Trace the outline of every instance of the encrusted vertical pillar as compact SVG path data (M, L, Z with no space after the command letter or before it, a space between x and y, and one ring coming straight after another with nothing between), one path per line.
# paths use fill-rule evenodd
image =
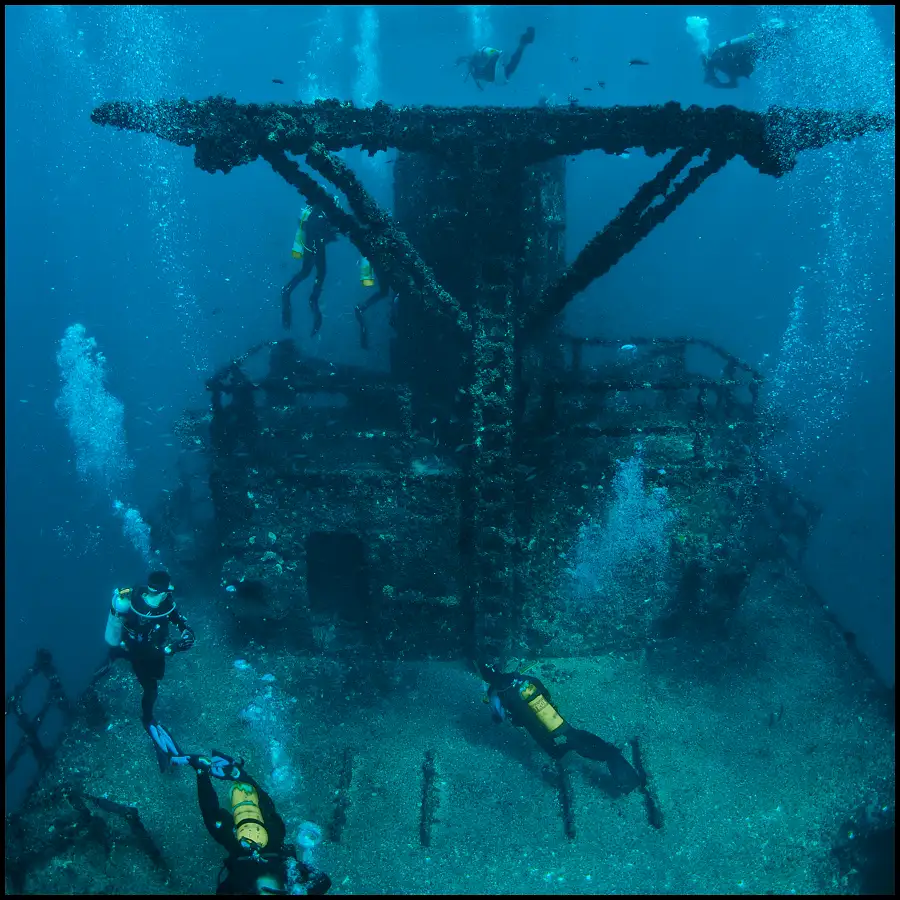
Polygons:
M502 154L474 150L470 158L451 166L435 157L401 155L395 167L395 206L397 219L441 284L457 299L473 323L473 345L461 354L458 336L443 332L426 310L400 304L394 372L410 384L413 415L421 429L426 416L435 411L440 436L440 409L446 409L464 422L463 451L456 456L461 467L459 541L465 606L469 618L471 651L482 657L505 657L516 629L521 521L517 521L517 437L526 406L522 374L547 369L552 343L523 345L519 323L529 303L560 272L564 251L564 162L557 161L529 169L508 161Z

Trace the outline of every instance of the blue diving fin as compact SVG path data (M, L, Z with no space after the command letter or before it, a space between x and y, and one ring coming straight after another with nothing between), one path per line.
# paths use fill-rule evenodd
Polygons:
M156 722L151 722L147 728L148 733L153 741L160 772L166 772L174 765L183 765L187 764L189 757L181 753L176 743L168 731Z

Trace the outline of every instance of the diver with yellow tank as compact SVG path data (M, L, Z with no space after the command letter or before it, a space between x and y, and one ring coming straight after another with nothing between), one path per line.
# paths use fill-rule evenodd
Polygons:
M483 91L482 82L498 85L505 85L518 67L526 46L534 42L535 34L534 27L529 26L521 36L516 49L507 62L503 51L490 47L483 47L468 55L457 57L456 65L466 64L465 80L471 77L478 89Z
M322 207L317 204L305 208L298 221L298 226L292 249L292 257L302 261L300 270L283 286L281 294L283 328L291 330L292 320L291 295L295 288L315 270L315 281L309 300L309 304L313 314L312 337L321 330L322 318L319 301L327 274L326 246L337 240L338 232L328 219Z
M490 664L479 664L479 671L487 686L487 697L493 721L499 723L508 718L512 725L525 728L551 758L558 760L571 750L584 758L606 763L619 791L628 793L641 785L641 778L616 747L587 731L575 728L565 721L553 704L549 690L537 677L517 671L502 673Z
M152 735L157 745L164 749L172 765L188 765L196 771L198 800L204 824L211 835L228 853L218 877L216 894L228 895L249 894L253 895L326 894L332 885L329 876L311 865L307 859L298 860L295 847L286 843L286 827L270 796L243 768L243 760L236 760L216 750L209 756L183 754L169 733L156 723ZM227 808L222 808L212 778L230 782Z
M364 349L368 349L368 333L364 317L365 312L390 294L390 287L383 275L376 277L373 265L365 258L361 258L360 263L360 282L363 287L368 289L377 286L377 291L369 296L365 301L355 307L355 316L360 328L360 346ZM394 327L396 307L395 299L392 303L389 324Z
M306 207L300 217L291 252L292 257L302 261L300 270L284 285L281 295L283 328L290 331L292 324L292 294L295 288L315 270L315 280L309 303L313 316L312 337L319 333L322 325L322 316L319 302L327 273L326 246L337 239L338 231L328 219L322 207L318 205ZM377 278L372 264L366 258L361 258L359 266L360 284L367 289L377 287L377 291L355 307L355 316L360 328L360 342L363 349L368 349L368 333L364 317L366 311L391 293L389 286L383 277ZM335 203L340 203L339 197L335 196Z

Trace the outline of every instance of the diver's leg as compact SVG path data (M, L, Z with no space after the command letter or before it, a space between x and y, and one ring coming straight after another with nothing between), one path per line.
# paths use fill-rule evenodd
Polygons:
M301 282L307 278L312 271L313 267L313 263L312 254L308 252L304 256L301 268L283 287L281 296L282 306L282 322L283 326L286 330L290 330L292 319L291 296L292 292Z
M141 656L137 657L131 656L132 668L142 690L141 705L142 714L141 719L143 726L148 729L153 720L154 708L158 693L158 680L152 676L152 668L149 658Z
M394 294L391 299L390 304L390 309L388 323L392 329L396 329L397 325L398 305L398 298L397 294Z
M582 729L570 728L565 735L570 748L584 758L596 761L604 762L608 765L610 773L620 788L630 790L640 785L640 779L636 771L617 748L593 734Z
M385 287L379 287L379 290L368 298L363 304L355 306L355 315L360 328L360 345L362 349L368 349L368 335L364 317L365 312L387 296L389 292L389 288Z
M142 689L141 707L142 711L142 722L147 729L154 720L154 708L158 695L158 685L165 673L165 656L160 652L159 654L133 657L131 659L133 669Z
M529 26L520 38L518 45L509 62L504 66L506 78L510 78L520 63L525 47L534 41L534 28Z
M326 251L324 245L315 253L315 261L316 277L312 292L309 300L309 304L313 314L313 326L311 334L313 337L320 331L322 323L322 317L319 305L319 301L327 273Z

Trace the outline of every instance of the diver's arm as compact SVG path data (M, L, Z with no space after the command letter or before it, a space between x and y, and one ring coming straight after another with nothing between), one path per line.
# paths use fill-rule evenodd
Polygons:
M197 778L198 800L204 824L211 836L230 854L240 852L240 847L232 832L230 825L230 815L223 809L219 807L219 802L208 771L197 770Z
M632 790L640 785L641 779L616 746L587 731L570 727L565 734L567 747L584 758L606 763L613 778L619 787L625 790Z
M327 275L327 269L326 244L323 238L314 256L315 276L315 280L320 286L324 284L325 279Z
M174 607L168 616L169 621L179 629L181 636L176 649L181 650L188 650L193 646L195 639L194 631L189 626L185 617L178 611L177 607Z

